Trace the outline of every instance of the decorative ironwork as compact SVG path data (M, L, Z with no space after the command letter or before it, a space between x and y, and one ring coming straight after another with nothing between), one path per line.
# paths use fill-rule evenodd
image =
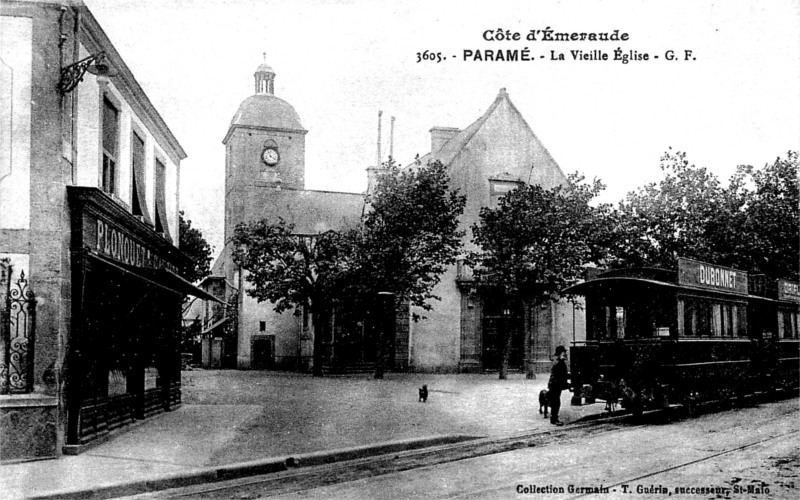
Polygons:
M58 85L59 90L62 94L66 94L72 91L83 79L87 71L94 74L110 76L111 71L104 51L97 54L91 55L81 60L66 67L62 68L61 73L60 81Z
M0 265L2 272L0 283L3 289L0 293L0 316L2 320L0 324L0 394L14 394L31 392L33 379L33 354L35 323L35 295L29 288L24 271L20 271L20 278L15 282L11 282L11 266Z

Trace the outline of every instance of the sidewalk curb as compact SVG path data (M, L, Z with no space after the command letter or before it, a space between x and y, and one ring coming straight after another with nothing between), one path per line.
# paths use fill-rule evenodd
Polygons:
M135 495L162 490L215 482L250 476L279 472L298 467L307 467L391 453L414 450L479 439L484 436L456 435L442 435L429 437L407 439L341 449L315 452L281 457L275 457L200 469L193 471L176 473L156 478L139 480L112 485L102 486L91 489L81 489L50 493L28 497L32 500L103 499Z

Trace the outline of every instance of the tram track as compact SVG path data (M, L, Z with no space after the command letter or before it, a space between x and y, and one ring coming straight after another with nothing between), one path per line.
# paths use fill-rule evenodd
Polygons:
M707 455L703 457L640 475L610 484L603 485L610 489L618 488L624 485L634 484L640 481L652 478L656 476L691 466L710 461L716 458L743 450L779 439L788 437L800 433L800 429L761 439L728 449ZM571 499L584 498L595 495L595 493L585 493L567 498Z
M274 496L341 482L351 481L367 477L429 466L535 446L541 446L565 437L574 437L576 432L588 433L609 432L621 427L616 421L627 417L621 414L610 418L575 424L556 430L545 430L537 432L529 432L494 438L481 438L474 440L394 453L306 467L301 467L259 476L255 476L137 495L128 498L140 500L148 499L197 498L229 498L223 493L233 489L260 488L259 496Z
M564 439L580 439L593 435L649 425L651 418L660 418L664 410L655 410L637 418L629 413L603 415L595 419L576 423L561 428L519 433L500 437L489 437L468 441L326 464L292 469L260 476L255 476L137 495L129 498L134 499L229 498L226 492L258 489L255 497L245 496L241 498L255 498L281 495L373 476L398 472L537 446L546 446Z
M542 447L566 441L576 441L618 431L628 431L672 421L676 417L683 420L672 408L657 410L652 410L638 416L627 413L606 414L590 420L571 424L561 428L519 433L500 437L490 437L438 446L306 467L293 467L288 470L264 475L240 478L142 494L130 497L137 500L152 499L176 499L183 498L216 499L230 498L232 492L236 491L236 497L245 499L278 496L371 477L422 468L532 447ZM699 461L710 460L719 455L734 452L735 448L709 455L700 459L646 474L642 478L663 473L676 468L685 467ZM763 423L782 418L783 414L763 421ZM758 442L753 442L739 448L755 446ZM779 438L769 437L759 442Z

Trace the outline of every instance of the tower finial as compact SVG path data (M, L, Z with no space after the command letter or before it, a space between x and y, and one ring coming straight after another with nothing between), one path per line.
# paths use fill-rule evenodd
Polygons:
M256 94L263 94L274 95L274 82L275 72L266 62L266 52L262 52L264 62L258 66L254 75L255 79L255 90Z

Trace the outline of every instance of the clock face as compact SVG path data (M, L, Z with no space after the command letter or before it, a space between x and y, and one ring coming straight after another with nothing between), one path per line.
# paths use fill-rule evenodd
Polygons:
M279 155L276 149L272 148L266 148L262 154L262 159L267 165L272 166L276 165L279 160Z

